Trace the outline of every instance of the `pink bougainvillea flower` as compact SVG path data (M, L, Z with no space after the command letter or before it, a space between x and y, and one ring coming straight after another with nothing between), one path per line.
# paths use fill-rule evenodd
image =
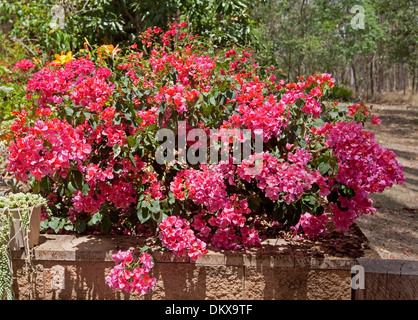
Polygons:
M117 289L132 293L136 292L140 295L144 295L154 289L157 279L150 277L149 273L154 266L154 263L150 254L143 252L136 263L133 259L132 251L122 251L120 250L111 257L115 260L115 266L111 269L110 273L106 276L105 280L109 287L115 290Z
M374 125L379 125L383 122L379 119L378 115L372 115L372 119L371 123Z
M181 256L186 254L195 261L200 256L205 254L209 251L206 248L206 243L196 238L195 234L190 227L190 223L186 220L175 216L170 216L163 219L159 226L159 237L165 247L170 250L176 255Z
M19 61L15 64L14 68L15 72L17 70L28 71L30 69L34 69L35 67L35 65L30 61L25 59L20 61Z
M308 237L312 239L316 238L320 235L325 234L327 221L328 221L328 217L325 213L319 216L312 215L312 214L307 212L300 216L299 222L292 228L296 232L301 228Z

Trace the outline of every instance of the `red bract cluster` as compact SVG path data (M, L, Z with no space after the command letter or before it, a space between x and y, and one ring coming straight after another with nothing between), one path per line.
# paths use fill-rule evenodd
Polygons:
M13 69L15 70L19 70L19 69L24 71L28 71L30 69L34 69L35 67L35 66L31 61L24 59L25 60L18 61L15 65Z
M263 141L266 142L273 137L277 137L288 124L290 108L299 98L304 104L300 111L313 116L315 118L319 117L322 110L318 98L322 96L325 85L332 89L334 81L329 74L311 75L306 82L293 83L285 86L289 90L282 95L280 99L276 96L271 94L266 96L263 92L269 85L265 82L260 81L256 76L253 81L245 83L240 82L241 87L234 101L238 103L236 110L238 113L234 114L224 125L226 127L244 127L250 129L263 129ZM280 85L276 87L281 89Z
M16 140L12 142L9 148L10 155L8 162L8 170L14 173L18 179L26 181L28 178L28 174L32 175L36 180L40 180L46 176L53 178L57 173L61 176L65 178L72 163L80 165L85 160L92 149L90 144L86 143L85 134L81 129L73 127L65 121L61 121L55 118L44 122L40 120L36 121L33 126L28 128L24 135L16 137ZM21 132L21 130L16 129L16 132Z
M156 278L151 278L149 275L150 270L154 267L154 263L150 254L144 252L140 256L137 262L133 261L132 251L120 251L117 253L112 255L112 259L114 260L116 265L112 269L109 274L105 279L109 287L116 289L123 290L130 293L136 292L140 295L145 295L149 290L153 290L156 282Z
M72 89L71 94L71 98L76 106L80 105L86 108L91 111L101 112L105 104L113 92L112 88L108 84L104 78L99 76L94 76L81 81Z
M175 198L181 200L185 200L185 194L187 191L187 198L190 199L198 204L205 206L209 212L216 212L223 208L228 202L227 197L226 186L223 182L224 177L222 173L211 170L205 165L200 166L202 170L188 169L182 171L178 173L171 184L171 189L174 193Z
M238 113L233 114L229 120L224 123L224 127L245 128L255 130L262 130L264 143L273 137L276 137L280 134L282 129L287 123L287 119L284 114L285 108L285 103L276 101L278 100L272 95L266 98L261 91L267 86L263 83L258 81L244 84L238 92L237 97L233 101L238 103L236 110Z
M84 232L140 235L154 233L165 247L178 255L187 255L194 260L208 251L207 246L235 250L257 246L279 227L312 238L324 235L329 223L346 231L359 215L374 212L369 195L404 181L402 166L397 162L395 154L378 145L370 132L365 131L362 123L371 118L373 125L382 122L363 104L340 108L337 104L323 102L336 81L327 73L299 77L297 82L289 83L275 78L279 75L275 67L259 68L251 51L238 48L215 48L195 35L187 34L183 23L175 25L165 32L159 28L150 28L139 36L139 41L123 50L112 45L105 45L83 57L70 57L61 63L49 63L32 75L28 83L26 109L13 113L16 118L10 127L10 154L8 170L20 180L28 180L50 199L59 220L66 214L76 232ZM135 269L120 252L115 269L107 280L111 287L144 293L155 283L147 276L150 267ZM174 158L159 162L156 153L170 138L175 148L164 150ZM230 154L226 157L212 159L212 145ZM192 151L204 156L207 161L193 162L188 158ZM197 131L208 139L180 141ZM250 147L238 155L232 153L234 143ZM262 139L262 151L248 142L257 141L259 135ZM165 141L158 138L160 132L170 133Z
M70 94L70 90L80 82L90 77L96 69L93 62L84 58L80 58L76 60L72 60L66 64L64 68L60 68L52 67L52 65L46 66L32 76L28 83L27 91L32 93L41 94L38 100L39 106L45 106L48 104L61 104L64 100L64 96Z
M215 227L215 231L213 236L209 235L212 244L218 248L230 250L235 250L257 246L261 244L260 236L258 230L247 225L246 224L247 219L245 215L249 215L251 212L246 199L238 200L236 195L232 195L229 200L230 203L223 208L216 216L212 216L208 219L208 223L212 228Z

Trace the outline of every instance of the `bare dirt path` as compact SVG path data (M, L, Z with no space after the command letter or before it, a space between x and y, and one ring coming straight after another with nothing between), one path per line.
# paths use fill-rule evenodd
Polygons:
M418 132L418 108L405 105L374 104L373 109L374 113L379 115L382 125L366 125L366 129L375 133L375 140L384 147L395 152L398 156L398 160L404 167L405 185L397 185L382 193L373 195L374 205L377 209L375 216L365 215L356 220L357 224L382 258L389 259L418 260Z

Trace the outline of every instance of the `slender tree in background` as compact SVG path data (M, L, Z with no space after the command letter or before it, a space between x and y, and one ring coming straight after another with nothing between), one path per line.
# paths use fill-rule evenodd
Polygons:
M281 0L271 3L272 10L260 6L257 13L267 27L268 38L274 43L274 52L288 79L295 79L298 75L311 73L316 71L332 73L336 77L337 81L351 87L359 95L371 97L377 92L393 90L406 90L408 86L416 92L417 49L417 25L416 5L413 1L365 0L360 1L348 0ZM364 20L362 25L356 25L353 21L358 14L363 14Z

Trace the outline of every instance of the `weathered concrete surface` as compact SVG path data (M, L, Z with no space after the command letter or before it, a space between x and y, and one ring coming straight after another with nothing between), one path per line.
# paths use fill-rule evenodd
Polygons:
M40 245L34 248L33 264L35 272L26 276L22 252L13 251L15 275L14 287L17 299L77 299L81 300L124 299L145 299L204 300L229 299L233 300L248 299L260 300L265 299L317 299L322 300L351 299L350 270L352 266L358 264L357 259L361 257L378 258L377 253L368 247L367 240L356 226L352 226L349 234L333 233L320 241L286 241L282 239L269 239L264 241L260 247L240 252L225 252L221 250L212 250L194 262L187 258L179 258L169 252L157 251L153 254L156 263L151 275L157 278L157 283L154 291L143 297L118 291L114 292L105 284L105 277L114 265L111 255L119 250L133 249L135 255L143 246L153 244L153 239L134 237L81 236L69 235L41 235Z

